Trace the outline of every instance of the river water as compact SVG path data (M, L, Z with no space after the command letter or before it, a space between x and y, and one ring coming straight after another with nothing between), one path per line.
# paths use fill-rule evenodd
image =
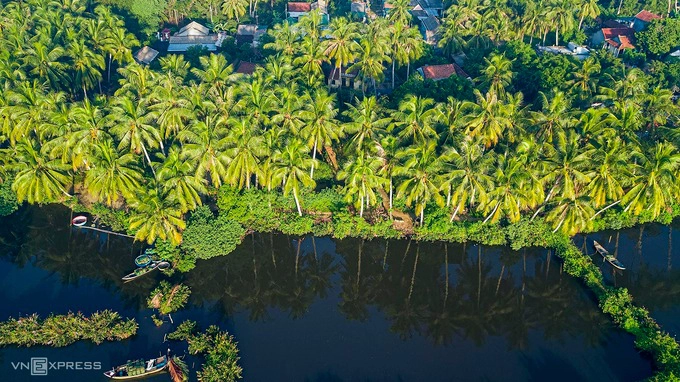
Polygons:
M28 362L31 357L46 357L51 361L100 361L104 370L130 359L154 357L169 347L181 354L186 350L177 343L163 343L164 335L185 318L196 320L202 328L214 323L227 330L238 340L245 381L636 381L652 375L651 363L634 349L632 337L616 328L599 310L592 296L579 282L563 272L559 261L546 250L512 251L508 248L401 241L291 237L280 234L252 234L230 255L198 262L196 269L185 275L174 275L172 281L182 281L193 290L187 308L172 315L174 322L155 327L145 301L163 275L157 272L124 285L119 279L134 268L133 259L143 248L129 239L68 227L70 211L58 206L24 208L0 222L0 302L0 319L34 313L44 315L80 311L87 314L109 308L140 322L138 334L129 340L99 345L80 343L63 348L0 348L0 381L105 381L100 371L51 371L47 377L31 377L27 370L13 370L17 362ZM620 231L618 253L632 270L613 275L606 264L602 265L611 281L629 288L638 302L648 307L665 328L678 331L679 273L666 266L675 249L672 238L680 229L648 225L642 233L642 256L636 246L640 230ZM608 248L614 248L616 232L598 235ZM201 358L187 357L189 365L199 369ZM163 375L148 380L167 381L170 377ZM669 229L672 249L668 253Z

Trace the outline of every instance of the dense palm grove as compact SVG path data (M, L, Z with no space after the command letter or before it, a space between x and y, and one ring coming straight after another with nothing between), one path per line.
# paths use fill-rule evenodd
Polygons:
M194 67L181 54L162 57L158 71L132 62L130 51L138 41L126 31L120 18L101 5L90 12L81 1L8 2L0 11L0 40L5 48L0 53L0 105L3 181L10 185L20 202L45 203L64 200L73 194L131 212L130 227L140 239L169 238L178 243L185 225L183 216L205 202L223 185L241 188L260 188L293 196L292 210L305 214L305 194L323 187L340 188L359 216L383 207L394 210L405 205L423 223L424 215L436 208L446 209L450 220L472 218L493 222L543 216L557 230L572 234L590 228L594 217L610 209L638 215L644 211L654 218L670 207L680 194L677 113L671 91L655 85L640 69L626 68L608 56L595 56L581 63L572 62L566 81L553 89L544 89L529 103L518 89L515 70L522 59L498 48L480 62L473 97L451 95L443 103L413 93L393 100L375 97L379 84L421 56L425 47L416 30L397 12L366 24L336 18L322 31L319 14L313 14L294 26L286 22L273 28L267 49L275 51L252 76L237 75L223 54L202 55ZM340 103L323 81L325 65L331 71L357 70L364 83L357 95Z

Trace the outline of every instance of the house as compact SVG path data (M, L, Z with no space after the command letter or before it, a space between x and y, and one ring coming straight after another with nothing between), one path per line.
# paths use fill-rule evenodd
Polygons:
M148 46L144 46L143 48L139 50L134 54L134 58L138 63L143 64L149 65L158 55L160 52Z
M267 27L253 24L242 24L238 25L235 40L237 45L247 44L246 43L250 44L254 47L258 47L260 38L267 33Z
M562 54L567 55L571 55L575 57L580 60L583 60L590 56L590 52L587 47L578 45L570 41L566 47L562 46L542 46L538 45L537 48L538 51L544 53Z
M472 79L458 64L452 63L453 64L431 65L425 65L415 70L425 79L428 80L437 81L449 78L454 75L456 75L461 78L471 81Z
M214 51L217 50L218 44L218 34L211 34L208 28L196 22L191 22L169 38L168 52L186 52L190 47L197 46L201 46L210 51Z
M634 49L634 33L635 33L634 29L627 27L622 28L603 28L592 36L592 45L597 46L602 45L603 48L608 50L617 57L624 49Z
M444 8L442 0L412 0L410 4L412 8L411 11L422 11L426 13L430 16L441 17Z
M634 17L630 25L630 27L634 29L637 32L644 30L648 24L657 19L661 19L662 17L646 10L642 10L636 15Z
M417 19L421 22L426 19L430 17L431 15L428 14L425 10L417 9L415 10L411 10L410 13Z
M305 15L311 12L311 3L303 2L287 2L287 17L292 18L296 20Z
M339 70L333 66L327 76L327 83L330 88L336 89L342 87L348 88L356 90L360 90L362 85L361 79L357 75L359 70L348 70L347 68L343 68L342 75L341 75Z
M352 14L358 17L358 18L365 19L367 14L368 7L366 3L360 0L356 0L351 3L351 5L350 10Z
M439 39L439 31L440 23L437 17L431 16L421 21L420 26L421 32L423 36L426 43L432 45L436 44Z
M245 61L241 61L238 66L235 72L240 74L247 75L252 75L257 67L257 64L251 62Z
M288 2L286 8L287 17L293 19L297 21L302 16L306 15L312 11L318 9L322 15L322 23L327 24L329 20L328 15L327 0L319 0L313 3L301 2Z

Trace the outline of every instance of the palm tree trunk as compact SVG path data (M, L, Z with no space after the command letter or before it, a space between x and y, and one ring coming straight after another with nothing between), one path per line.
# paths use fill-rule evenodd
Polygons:
M155 179L156 175L156 174L151 162L147 151L144 145L142 145L142 149L146 159L152 172L154 176Z
M620 200L617 201L605 207L599 211L590 218L590 220L592 220L601 213L614 206L620 203L622 201Z
M392 176L390 176L389 185L390 188L389 193L389 204L390 210L392 209L393 205L393 180Z
M360 217L363 217L364 205L364 198L363 194L361 195L360 196Z
M107 77L107 84L111 83L110 82L111 71L112 59L112 55L113 54L109 53L108 67L107 72L108 70Z
M392 63L392 89L396 88L395 87L395 61L393 58Z
M302 213L300 203L297 194L297 192L294 188L293 190L293 194L296 204L297 209L299 216L302 216Z
M619 4L617 10L617 15L619 15L621 11L623 0L619 0Z
M317 148L318 140L319 139L315 138L313 149L313 160L311 166L310 174L310 178L312 178L313 180L314 170L315 167Z
M450 219L450 223L451 221L452 223L455 218L459 210L460 206L460 204L459 204L454 211Z
M484 223L485 223L495 214L501 203L500 200L496 205L492 212L486 218L483 222Z

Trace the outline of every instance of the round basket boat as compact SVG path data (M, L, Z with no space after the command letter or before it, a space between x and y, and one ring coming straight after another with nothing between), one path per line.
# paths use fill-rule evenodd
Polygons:
M163 261L158 264L158 269L162 270L166 270L170 268L171 266L171 264L169 262Z
M144 267L149 265L150 263L151 265L152 260L151 256L144 254L139 256L135 259L135 265L137 265L139 267Z
M85 216L79 215L81 216L77 216L72 219L72 225L80 227L80 226L84 226L87 222L87 217Z

